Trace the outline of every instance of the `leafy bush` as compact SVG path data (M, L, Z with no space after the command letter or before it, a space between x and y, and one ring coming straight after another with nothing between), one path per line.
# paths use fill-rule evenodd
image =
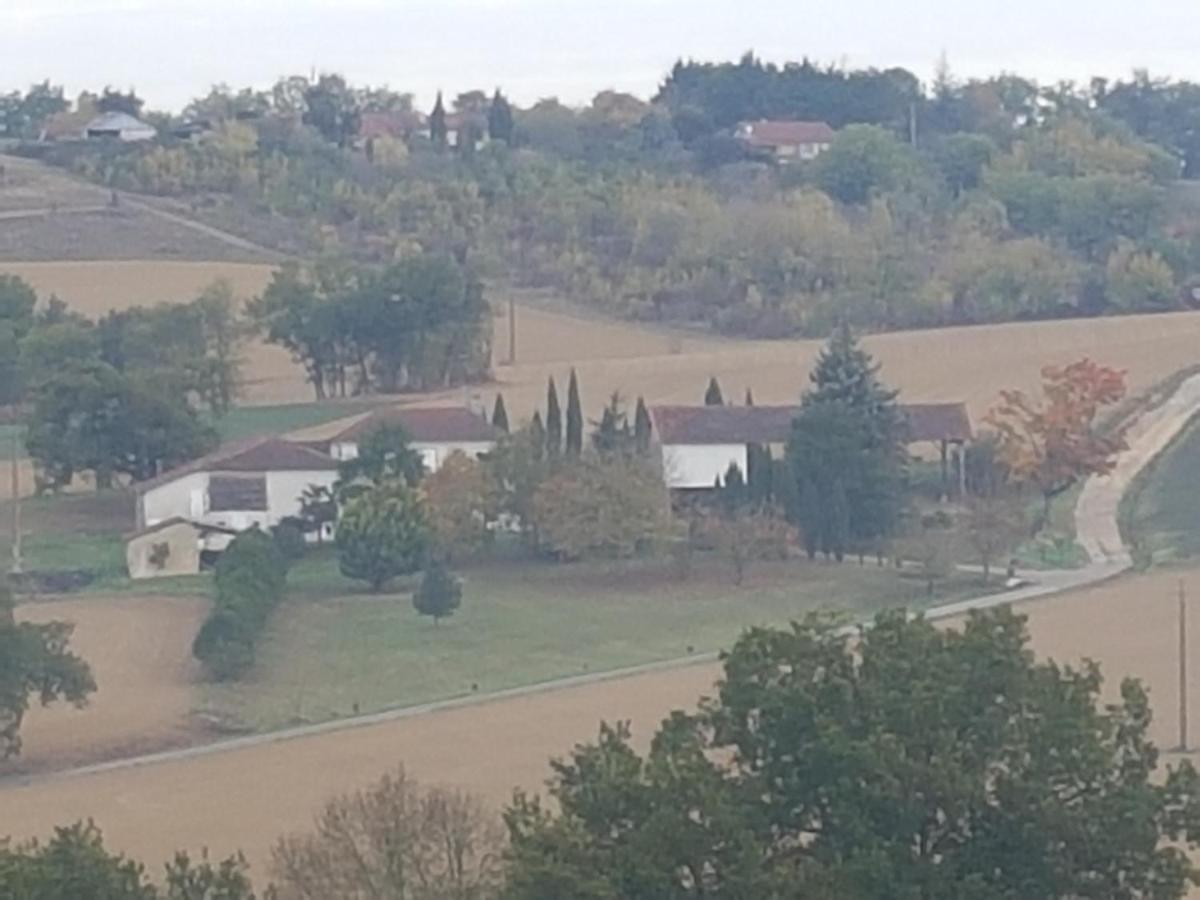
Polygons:
M427 569L413 597L413 606L419 614L433 617L436 625L442 617L449 617L461 605L462 587L460 581L443 565L436 563Z
M287 561L274 538L255 528L239 535L222 554L217 564L214 581L216 594L213 610L193 642L193 655L203 663L209 676L217 680L233 680L246 673L253 664L256 644L272 612L282 598L286 585Z

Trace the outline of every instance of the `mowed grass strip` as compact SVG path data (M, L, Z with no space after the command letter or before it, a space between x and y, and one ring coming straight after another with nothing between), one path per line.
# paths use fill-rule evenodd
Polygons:
M1136 547L1135 557L1144 562L1166 563L1200 557L1200 429L1200 417L1194 419L1159 458L1136 481L1122 505L1121 518L1124 537Z
M669 562L644 561L622 565L523 565L499 563L464 570L464 599L459 612L438 624L415 613L407 590L380 595L364 594L337 574L335 560L325 554L294 569L289 597L277 612L261 646L257 668L243 684L206 686L203 709L232 727L263 730L506 688L723 649L749 626L782 624L823 609L857 620L888 606L922 607L930 602L924 581L886 567L794 561L759 565L742 588L732 585L728 568L711 559L700 562L687 580L675 577ZM939 602L980 592L978 579L961 576L940 584L933 600Z

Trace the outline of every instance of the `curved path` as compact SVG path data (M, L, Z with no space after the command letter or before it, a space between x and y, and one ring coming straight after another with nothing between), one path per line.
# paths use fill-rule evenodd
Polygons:
M693 657L622 671L560 680L491 696L438 703L188 749L133 758L29 779L12 779L0 785L0 832L22 837L47 833L55 824L94 817L113 847L152 862L167 858L174 849L206 846L216 855L242 848L256 868L267 862L272 841L279 832L307 827L314 811L330 794L356 788L376 778L383 767L402 761L423 781L449 783L476 792L495 804L505 802L513 785L535 790L548 773L545 760L594 735L598 720L629 719L643 736L672 709L689 707L711 688L720 671L713 657ZM930 613L940 619L974 609L1038 597L1111 578L1131 565L1116 532L1116 506L1130 479L1161 451L1200 408L1200 376L1184 382L1166 403L1145 413L1129 433L1129 445L1113 475L1087 483L1077 513L1079 539L1094 557L1090 565L1071 572L1042 573L1040 582L1024 589L944 606ZM1031 610L1046 609L1060 619L1081 602L1095 604L1091 592ZM1117 588L1102 609L1130 614ZM1077 637L1082 630L1059 627L1056 634ZM1138 629L1124 626L1113 629L1120 637ZM1137 610L1139 627L1146 621L1146 609ZM1163 653L1140 654L1162 660ZM1102 607L1088 605L1090 616Z

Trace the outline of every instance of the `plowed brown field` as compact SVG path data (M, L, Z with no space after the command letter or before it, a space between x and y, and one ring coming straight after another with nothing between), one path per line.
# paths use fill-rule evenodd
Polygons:
M548 773L547 759L594 735L599 720L630 719L642 740L671 709L689 707L711 687L718 669L703 665L426 715L416 718L130 769L23 784L0 782L0 834L44 835L56 824L93 816L115 847L156 863L177 847L206 848L220 855L242 847L261 873L275 834L306 827L314 810L327 795L369 782L386 768L402 761L420 780L463 786L501 805L515 786L539 789ZM1071 663L1088 656L1102 664L1111 692L1125 674L1142 678L1149 687L1156 717L1152 736L1162 747L1176 742L1176 572L1129 578L1025 606L1037 652ZM174 721L178 672L166 661L136 657L118 665L115 660L136 649L121 638L135 610L92 599L46 611L78 620L80 645L97 653L99 671L143 668L143 674L121 684L131 697L145 696L158 721ZM78 740L93 727L65 712L52 718L37 714L30 721L30 752L34 753L52 727L75 727ZM170 635L194 623L195 608L172 605ZM1200 721L1200 683L1192 683L1192 721ZM1200 572L1184 573L1193 594L1200 590ZM1200 630L1192 630L1191 653L1200 652ZM92 715L101 716L103 699L98 700Z

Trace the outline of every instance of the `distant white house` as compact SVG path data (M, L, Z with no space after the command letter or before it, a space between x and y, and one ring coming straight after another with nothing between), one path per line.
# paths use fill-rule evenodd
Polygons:
M813 160L830 147L836 135L835 131L824 121L759 120L739 123L735 135L749 148L768 152L780 162Z
M100 115L88 122L84 129L83 136L88 139L115 139L127 142L144 141L154 139L158 134L156 127L124 112L108 112Z
M409 446L420 454L427 472L437 471L455 450L475 460L495 447L501 432L489 423L485 417L462 407L413 408L393 406L380 408L365 415L328 439L328 454L336 461L350 460L358 456L360 441L374 430L386 426L400 426L408 436Z
M337 479L337 462L319 450L279 438L266 437L229 445L140 485L137 494L137 525L141 531L171 519L180 519L198 524L238 532L254 526L269 529L284 519L299 514L302 494L311 486L332 487Z
M731 465L736 465L744 475L748 474L748 444L765 446L775 458L781 458L799 410L798 406L658 406L650 409L653 443L659 449L665 481L670 489L682 491L713 488L719 479L723 480ZM949 451L961 447L972 437L971 424L965 405L960 403L900 405L900 410L906 419L908 444L933 444L939 447L945 481Z

